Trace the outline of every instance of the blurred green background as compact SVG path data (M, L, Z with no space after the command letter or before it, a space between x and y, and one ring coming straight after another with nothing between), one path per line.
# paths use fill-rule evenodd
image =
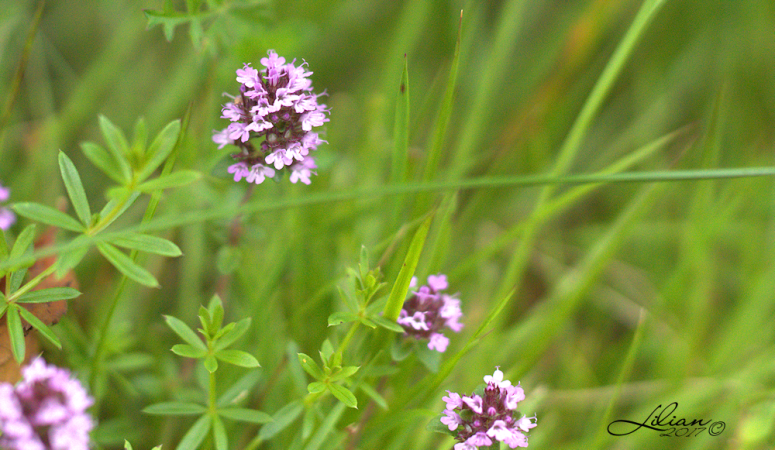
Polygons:
M538 427L531 431L530 447L559 448L773 449L775 417L775 236L773 179L753 179L544 187L493 186L445 194L409 194L402 197L367 196L355 201L327 201L246 216L236 273L226 278L217 271L216 256L227 245L230 217L163 231L184 250L179 260L151 259L144 262L163 284L157 291L130 285L119 308L114 354L151 354L153 365L116 373L101 401L98 440L108 449L128 438L140 449L161 443L172 449L189 422L147 417L138 411L152 402L191 397L196 371L167 350L177 341L159 318L172 313L193 326L197 308L216 291L223 293L231 319L252 315L255 326L242 348L256 355L264 368L251 404L270 413L307 392L298 367L286 357L289 341L309 355L338 330L325 327L328 314L342 308L334 289L365 244L393 282L415 220L445 198L432 234L436 246L425 253L419 274L449 273L450 290L460 292L467 327L453 339L445 358L459 350L493 308L516 285L518 289L486 335L466 354L439 391L409 407L441 412L443 389L469 393L497 364L513 382L520 380L528 396L521 411L538 414ZM55 157L61 148L79 167L90 199L101 208L109 181L81 155L79 141L100 141L96 115L104 114L129 134L137 118L144 115L152 135L191 106L191 123L177 166L202 171L206 179L162 199L160 216L239 203L246 185L233 183L225 172L229 149L218 150L209 137L227 124L219 118L223 92L237 93L234 70L274 49L289 60L308 61L316 93L325 90L331 115L318 156L318 175L310 186L268 183L257 187L253 200L269 203L319 193L381 187L389 183L395 106L405 54L409 72L410 118L408 165L411 181L422 179L455 48L461 8L464 13L456 94L435 180L456 180L481 176L580 173L608 170L651 171L775 165L775 3L765 0L665 0L650 22L583 133L568 167L557 172L558 155L592 90L642 5L640 0L369 1L228 2L202 19L203 35L193 41L189 23L179 25L168 43L161 26L148 29L144 9L163 10L158 1L48 1L30 51L23 80L2 132L0 180L12 188L12 200L54 204L64 198ZM77 271L84 295L71 303L66 320L55 329L67 343L63 351L47 351L48 358L78 368L78 343L86 349L105 311L117 274L93 251ZM424 418L385 428L403 412L376 408L358 431L332 433L322 448L451 448L452 441L426 431ZM623 437L609 436L605 427L616 419L643 420L656 406L679 402L678 417L720 420L727 424L720 436L666 437L645 429ZM37 2L5 0L0 3L0 99L8 99ZM382 392L389 401L429 373L420 364L405 362L395 382ZM284 449L299 433L292 427L259 448ZM235 448L244 448L256 431L233 429ZM336 429L361 420L359 412L345 415ZM136 205L124 225L140 219L145 205ZM386 207L404 201L403 212L395 219Z

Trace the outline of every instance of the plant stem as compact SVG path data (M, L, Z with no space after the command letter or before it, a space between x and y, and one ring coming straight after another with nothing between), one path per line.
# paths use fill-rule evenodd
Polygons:
M31 290L56 270L56 266L57 265L53 264L47 268L11 295L7 297L7 301L11 302L30 291Z

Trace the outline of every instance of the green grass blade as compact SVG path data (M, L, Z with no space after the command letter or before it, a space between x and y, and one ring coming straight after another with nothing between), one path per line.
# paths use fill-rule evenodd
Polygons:
M409 288L409 285L413 276L423 249L429 228L432 222L433 216L431 215L423 222L415 234L413 238L401 269L391 291L389 298L383 311L385 319L391 321L396 321L398 318Z
M410 111L409 86L408 75L408 63L405 55L404 60L404 64L397 96L394 125L392 159L390 180L392 184L406 183L408 180L408 170L407 168L408 158ZM398 223L402 207L404 203L401 197L394 198L393 207L394 223Z

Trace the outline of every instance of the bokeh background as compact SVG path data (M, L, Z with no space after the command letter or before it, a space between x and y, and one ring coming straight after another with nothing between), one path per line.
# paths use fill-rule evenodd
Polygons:
M419 274L447 273L452 291L460 292L467 327L453 339L445 358L459 350L501 299L518 288L490 329L463 358L438 392L408 408L441 412L443 389L469 393L497 365L528 394L521 411L539 416L529 446L541 448L766 449L775 446L775 301L775 187L771 178L544 187L494 186L399 196L366 195L361 199L290 206L245 217L242 237L234 252L229 249L229 217L162 231L184 250L180 259L149 258L143 262L163 284L159 290L129 284L112 327L115 368L103 389L95 438L103 448L118 448L126 437L140 449L163 443L173 449L189 422L146 416L139 410L158 401L196 397L197 368L168 351L177 341L160 317L171 313L194 326L197 307L219 291L232 320L251 315L255 326L239 347L256 355L264 368L250 404L270 413L307 393L302 371L289 355L298 350L313 355L326 337L341 338L325 319L342 307L335 290L365 245L392 284L417 220L435 205L442 204ZM200 18L201 32L183 20L168 43L162 25L149 28L144 10L164 11L165 3L154 1L47 1L29 53L23 50L38 2L5 0L0 3L0 98L4 99L0 180L12 189L12 201L63 202L55 155L63 149L80 169L90 200L101 208L109 181L81 155L79 141L102 142L96 117L102 113L130 135L136 119L144 116L152 135L191 108L191 120L177 166L203 172L203 180L164 196L160 216L240 203L246 185L233 183L226 173L229 149L218 150L211 140L212 130L227 126L219 116L224 93L237 93L234 71L247 61L257 65L268 49L309 64L316 92L326 91L331 113L312 186L266 183L257 187L252 200L269 203L319 193L381 188L390 183L396 98L406 54L410 97L409 172L411 181L422 180L454 54L461 8L464 12L455 99L434 180L552 173L571 128L642 4L641 0L367 1L225 2ZM582 136L567 172L691 170L775 165L775 4L769 1L647 0L662 7L646 27ZM46 358L78 370L85 362L118 275L95 251L76 270L83 293L55 329L65 343L64 350L46 349ZM369 421L361 422L362 411L345 414L321 448L449 449L453 440L425 430L427 421L397 410L366 409ZM606 425L617 419L643 420L655 407L678 401L677 417L726 422L719 436L665 437L645 428L623 438L608 435ZM389 402L430 372L411 358L382 392ZM301 420L259 448L284 449L299 441ZM230 429L234 448L247 448L257 430ZM12 107L7 104L20 60L27 56L25 73ZM116 228L139 221L145 205L136 205ZM386 213L396 200L405 204L400 215ZM176 11L185 11L185 2L171 2Z

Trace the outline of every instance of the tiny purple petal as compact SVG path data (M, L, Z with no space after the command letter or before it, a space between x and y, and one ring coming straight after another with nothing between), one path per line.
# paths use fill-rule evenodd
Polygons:
M506 387L506 396L504 400L504 406L509 410L513 410L517 409L518 402L523 401L525 397L524 391L519 384L516 386L510 386Z
M0 208L0 229L5 230L9 229L16 221L16 217L13 212L6 208Z
M527 432L531 429L537 426L537 421L536 415L529 417L524 416L516 422L516 426L521 429L525 432ZM531 419L536 421L536 422L532 422Z
M249 175L250 171L246 163L240 162L232 165L227 169L228 173L234 173L234 182L239 182L243 178L247 177Z
M447 289L448 285L447 279L446 275L441 274L437 275L432 275L428 276L428 285L435 291L439 291Z
M461 418L456 412L449 410L445 410L444 413L447 417L443 417L439 420L444 424L447 425L450 431L454 431L456 428L464 422Z
M463 403L460 395L454 392L446 391L448 394L448 396L442 396L442 400L446 402L446 409L451 410L462 407Z
M488 446L492 445L492 440L488 437L486 433L481 431L475 434L465 441L467 443L476 447L481 446Z
M430 340L428 344L428 349L435 350L441 353L445 352L447 347L449 343L449 339L443 335L439 333L431 333Z
M478 395L474 395L473 397L465 397L467 396L462 397L463 402L473 411L478 414L482 414L483 403L483 399Z

